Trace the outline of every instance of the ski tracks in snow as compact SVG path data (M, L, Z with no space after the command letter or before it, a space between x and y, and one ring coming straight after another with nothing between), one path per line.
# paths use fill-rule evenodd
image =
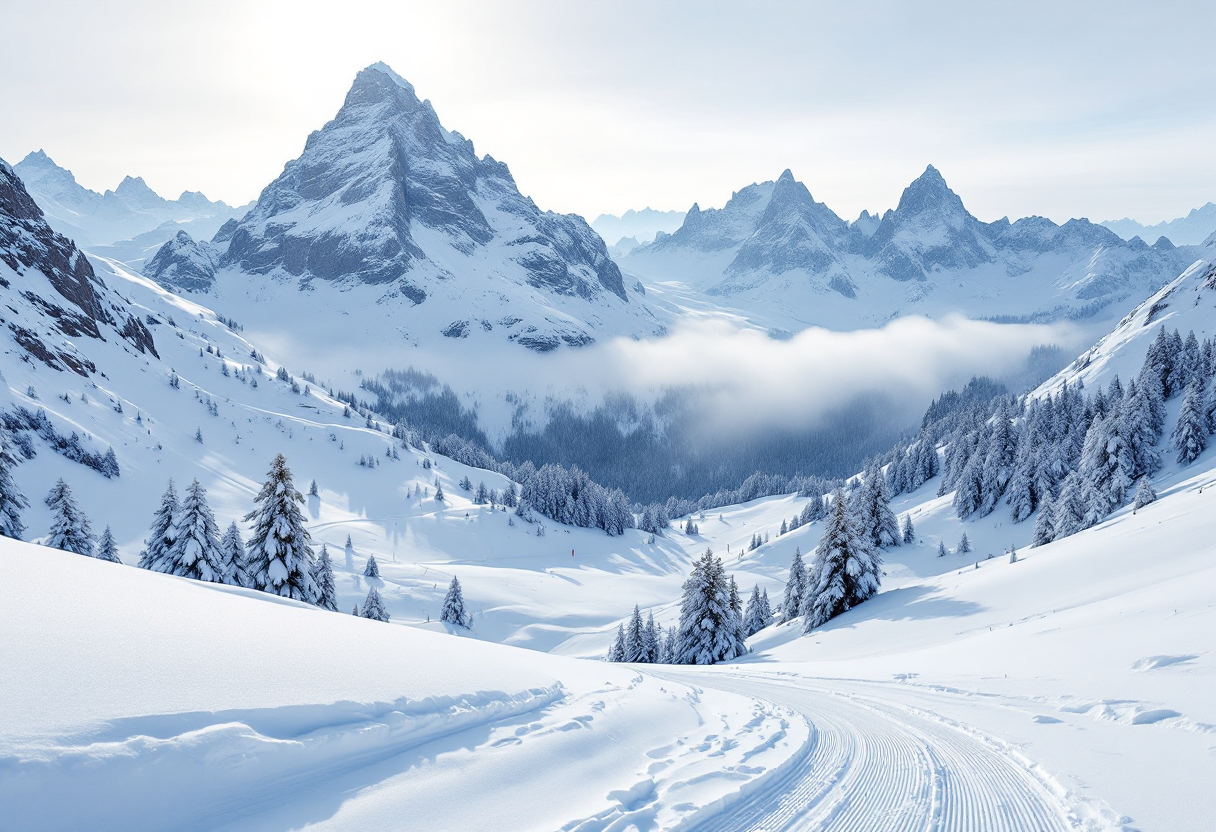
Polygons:
M815 727L811 751L796 767L773 781L763 793L736 804L695 827L700 832L778 832L782 830L831 830L835 832L956 832L967 829L988 832L1054 832L1087 828L1057 796L1058 788L1027 763L977 734L923 712L853 694L739 675L705 674L697 680L709 687L765 698L803 713Z

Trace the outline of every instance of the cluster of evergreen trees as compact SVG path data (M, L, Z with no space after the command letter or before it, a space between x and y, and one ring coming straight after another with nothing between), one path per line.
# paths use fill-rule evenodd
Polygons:
M39 408L36 412L19 405L0 415L4 430L10 434L10 441L19 446L24 457L31 460L35 454L34 444L21 434L28 431L36 434L54 450L66 458L84 465L97 471L107 478L112 479L120 476L120 470L116 455L112 447L103 454L86 448L80 435L75 430L67 435L59 433L49 419L45 410Z
M1152 490L1147 481L1161 466L1160 440L1164 437L1167 399L1184 396L1179 417L1169 439L1179 463L1190 463L1203 451L1216 427L1216 399L1210 382L1216 373L1216 349L1210 339L1201 344L1192 331L1184 339L1177 330L1171 333L1160 327L1138 374L1125 388L1117 376L1106 389L1087 394L1082 384L1067 386L1041 399L998 397L990 409L973 409L964 414L964 420L939 436L945 447L939 496L954 492L953 504L959 519L992 514L1002 502L1008 506L1013 522L1021 522L1038 512L1033 540L1037 546L1095 525L1130 498L1134 485L1144 499ZM923 485L937 455L927 431L916 443L899 447L887 466L887 486L896 494Z
M727 575L722 560L708 550L694 564L692 573L684 585L678 625L664 629L656 625L652 611L643 622L639 607L635 607L627 625L621 624L607 657L609 662L626 662L705 665L734 658L747 652L745 639L772 623L773 616L767 593L755 586L745 610L734 577Z
M619 489L609 491L591 480L586 474L576 467L568 470L557 464L546 464L523 481L517 514L527 520L532 510L559 523L587 528L600 528L610 535L619 535L636 525L630 502Z
M804 632L808 632L876 594L881 582L881 547L897 545L904 541L905 533L901 532L889 507L884 478L877 466L872 466L864 481L849 498L839 489L831 499L825 521L825 528L810 565L805 565L799 548L795 549L780 610L780 619L786 623L800 616L804 618ZM910 519L904 525L910 543L912 533Z

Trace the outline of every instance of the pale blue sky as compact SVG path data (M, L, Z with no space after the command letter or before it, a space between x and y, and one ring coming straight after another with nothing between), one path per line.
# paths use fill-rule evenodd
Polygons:
M1212 2L1103 3L481 2L64 2L8 0L0 14L6 32L0 58L0 155L13 163L40 146L92 189L114 187L124 174L143 175L152 187L171 197L188 187L234 203L250 200L301 150L307 134L334 115L357 69L381 59L392 66L434 104L443 122L509 165L522 189L545 208L594 215L648 206L665 209L722 204L735 189L790 169L843 217L893 206L905 184L933 162L979 217L1022 216L1165 219L1216 198L1216 63L1209 58L1216 7Z

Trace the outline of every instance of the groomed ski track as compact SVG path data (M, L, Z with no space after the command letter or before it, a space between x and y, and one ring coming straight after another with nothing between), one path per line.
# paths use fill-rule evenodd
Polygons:
M1052 832L1084 828L1027 761L1019 759L984 738L924 712L889 701L845 690L834 690L815 680L777 681L743 673L671 673L681 681L761 698L793 708L812 724L812 741L804 758L760 792L745 797L694 827L697 832L774 832L814 830L843 832Z

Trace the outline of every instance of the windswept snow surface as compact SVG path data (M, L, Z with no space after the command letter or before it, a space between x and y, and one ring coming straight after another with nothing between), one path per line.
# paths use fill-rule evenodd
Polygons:
M629 668L567 659L333 613L255 593L180 579L17 542L0 539L0 802L5 830L268 829L532 829L681 828L787 770L808 752L810 735L805 720L782 706L642 675Z

